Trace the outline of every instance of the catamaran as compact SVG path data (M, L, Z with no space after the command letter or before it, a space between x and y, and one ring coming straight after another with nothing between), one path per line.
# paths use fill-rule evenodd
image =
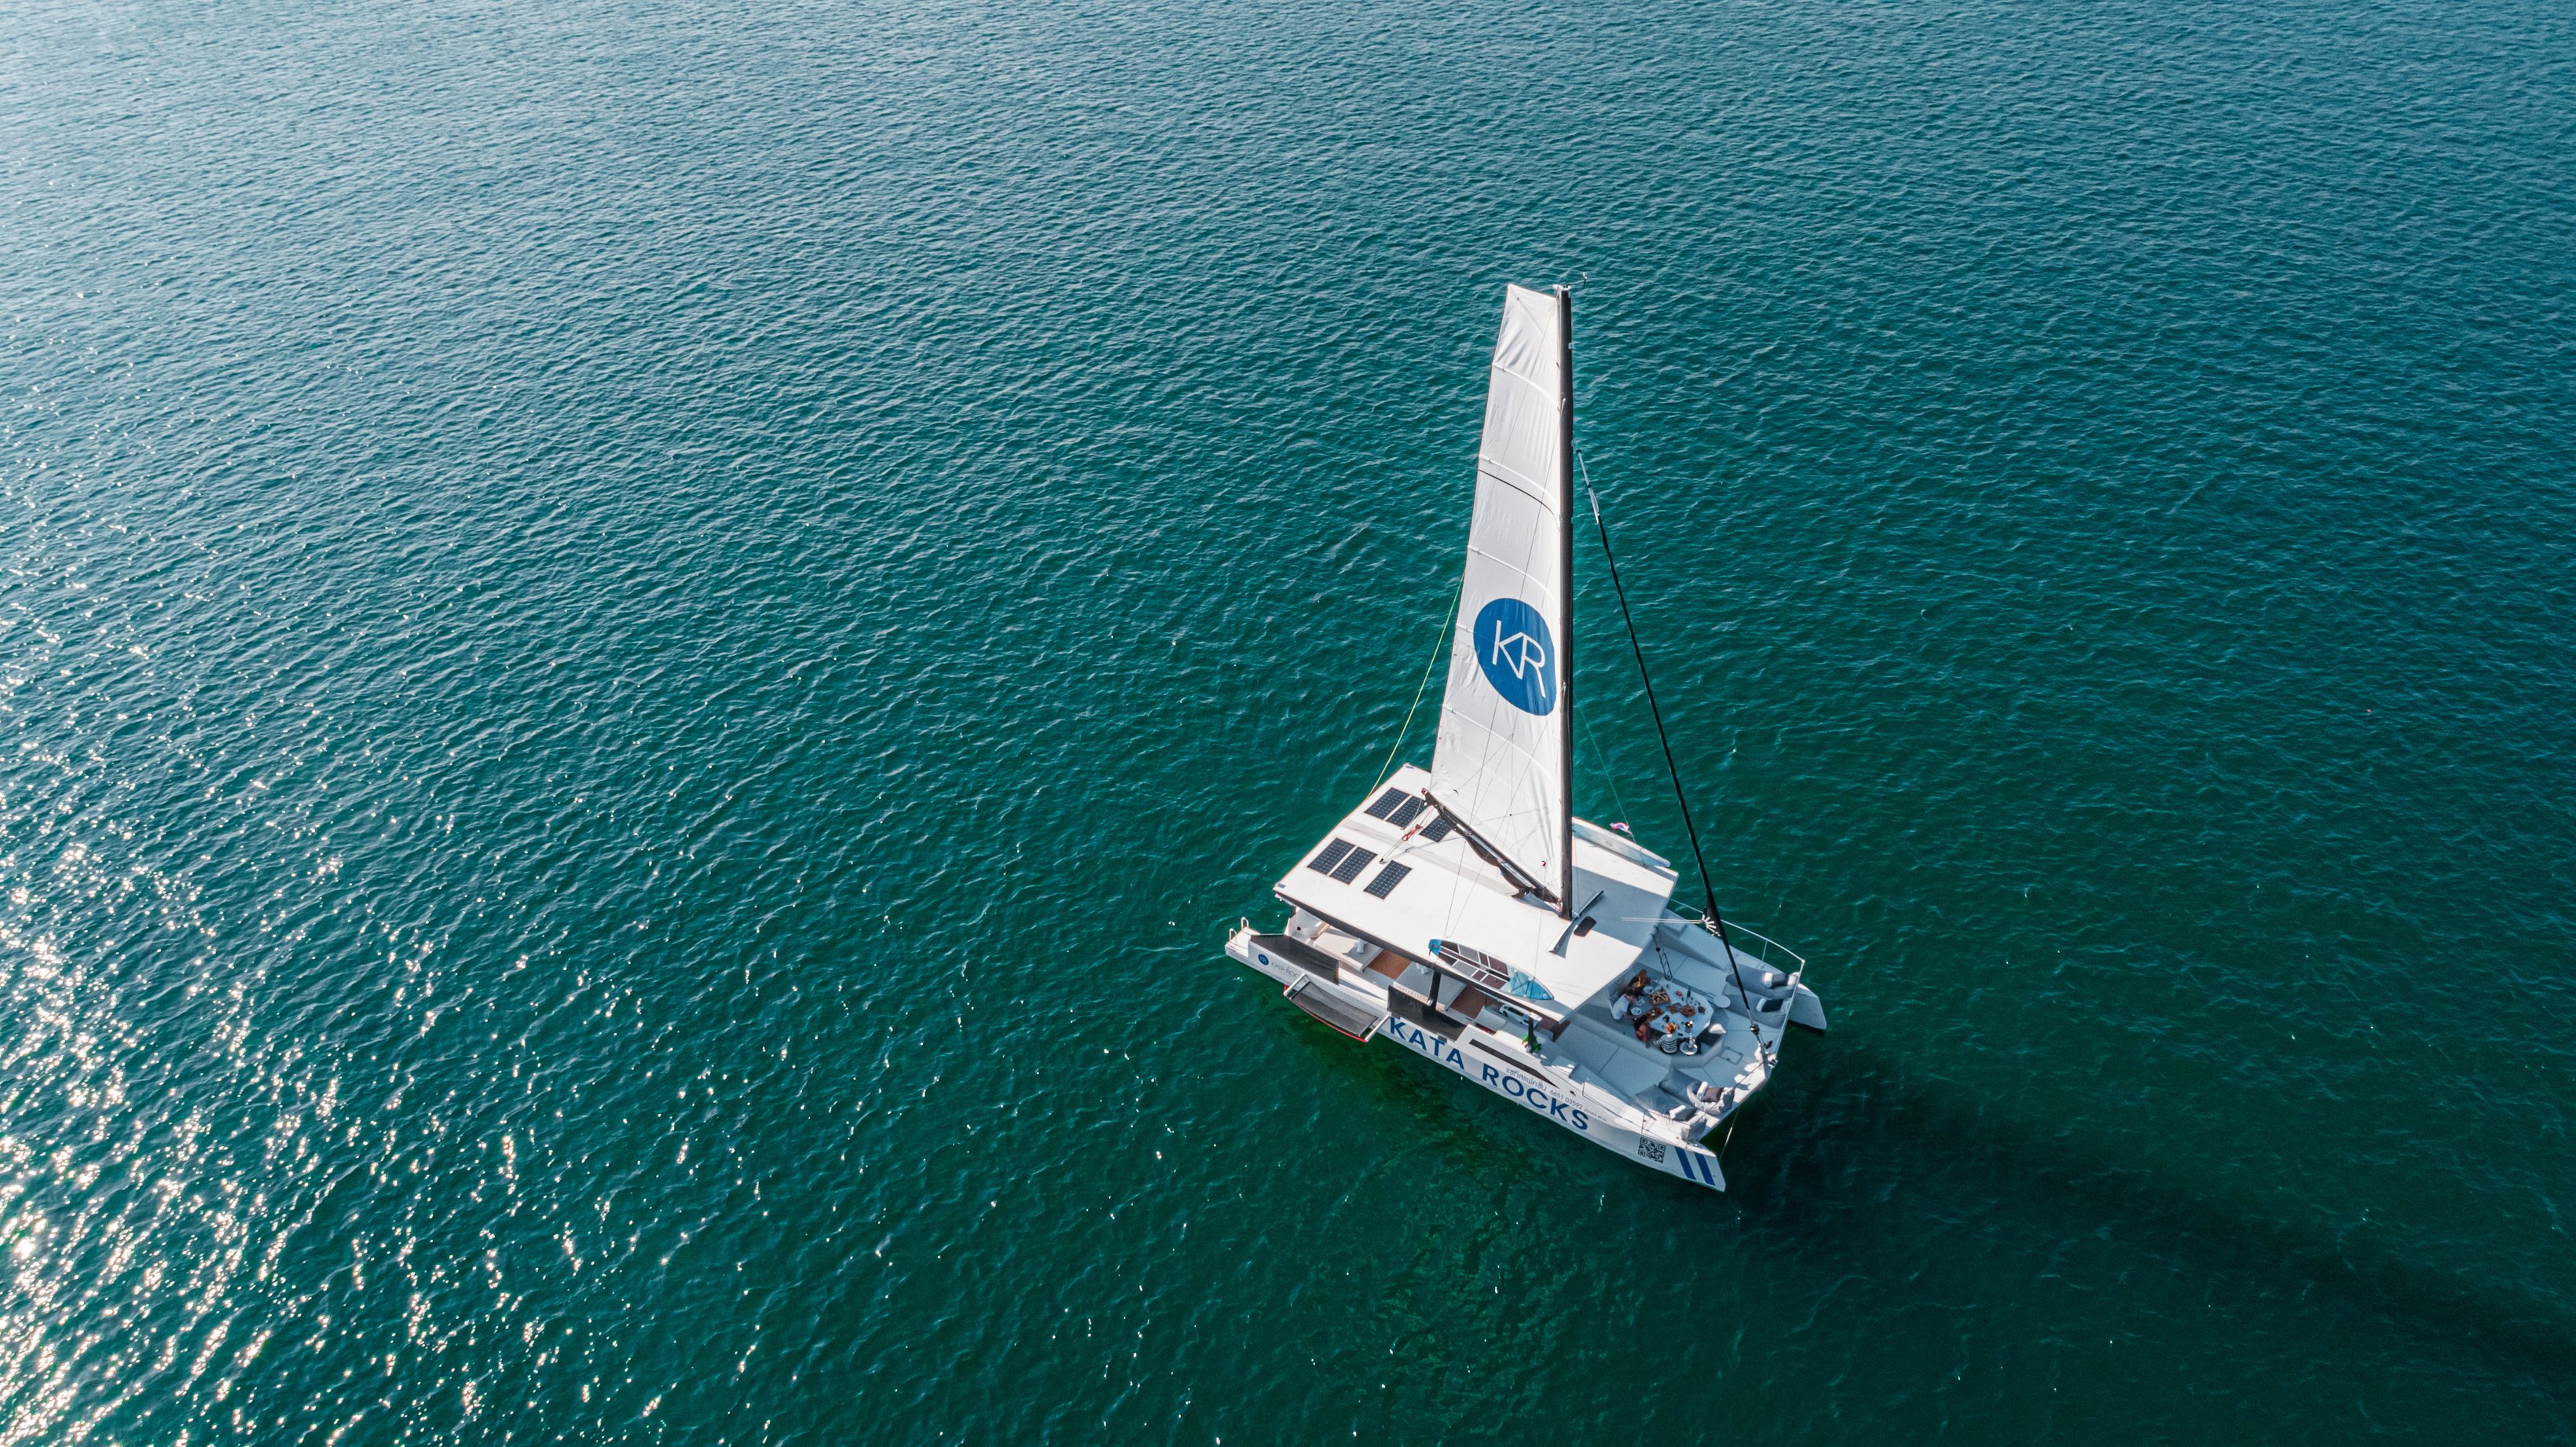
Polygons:
M1387 1039L1603 1147L1702 1187L1725 1189L1711 1135L1774 1075L1786 1026L1825 1029L1825 1012L1796 954L1705 909L1675 903L1676 868L1617 829L1572 816L1572 577L1574 486L1570 292L1508 287L1492 363L1465 566L1431 768L1407 764L1380 783L1273 887L1290 918L1275 934L1242 922L1226 943L1229 956L1283 986L1285 997L1319 1022L1356 1040Z

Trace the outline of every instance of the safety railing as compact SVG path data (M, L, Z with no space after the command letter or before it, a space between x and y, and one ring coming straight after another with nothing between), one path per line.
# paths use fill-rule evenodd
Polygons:
M1726 924L1724 938L1731 943L1737 955L1795 980L1806 969L1807 961L1799 953L1740 923L1730 921ZM1669 906L1675 914L1698 924L1714 935L1718 932L1712 923L1698 911L1686 905L1675 903Z

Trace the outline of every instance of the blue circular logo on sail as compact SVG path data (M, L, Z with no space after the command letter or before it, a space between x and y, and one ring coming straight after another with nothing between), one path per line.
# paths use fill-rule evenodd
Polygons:
M1555 644L1545 620L1536 609L1517 598L1506 596L1488 602L1474 619L1473 641L1478 662L1487 681L1504 700L1527 713L1544 716L1554 709L1557 694Z

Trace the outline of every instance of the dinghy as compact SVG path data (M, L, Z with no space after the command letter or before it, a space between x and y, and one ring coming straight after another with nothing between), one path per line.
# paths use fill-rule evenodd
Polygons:
M1705 909L1675 903L1676 868L1626 835L1572 816L1571 620L1574 492L1569 292L1509 287L1494 353L1465 565L1431 767L1408 764L1378 784L1273 886L1289 917L1277 933L1242 923L1226 943L1229 956L1281 985L1287 999L1323 1025L1361 1042L1388 1040L1606 1149L1703 1187L1725 1189L1713 1135L1773 1076L1787 1025L1824 1030L1827 1017L1796 954Z

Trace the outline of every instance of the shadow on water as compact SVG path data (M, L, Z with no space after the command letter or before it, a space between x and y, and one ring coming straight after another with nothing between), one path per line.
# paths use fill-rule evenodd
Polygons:
M2251 1280L2290 1278L2395 1323L2514 1359L2561 1380L2553 1391L2576 1391L2576 1314L2501 1281L2474 1286L2385 1246L2338 1232L2329 1222L2285 1218L2231 1203L2149 1169L2087 1153L2083 1140L1947 1090L1909 1083L1896 1064L1849 1040L1817 1044L1746 1117L1727 1157L1733 1197L1755 1227L1811 1233L1820 1202L1851 1196L1854 1169L1870 1181L1884 1176L1865 1162L1928 1152L1944 1169L1981 1175L2009 1198L2061 1213L2089 1233L2116 1233L2144 1249ZM1769 1170L1759 1163L1763 1152L1776 1156Z
M2385 1246L2339 1232L2328 1222L2287 1218L2229 1202L2148 1169L2088 1152L2084 1140L1950 1090L1910 1083L1899 1064L1846 1035L1821 1038L1801 1034L1799 1056L1743 1117L1723 1156L1731 1185L1725 1200L1747 1228L1813 1239L1820 1221L1876 1206L1890 1178L1965 1173L1984 1182L1989 1195L2058 1215L2069 1231L2115 1239L2203 1270L2252 1282L2276 1281L2331 1294L2367 1316L2529 1365L2552 1395L2576 1395L2576 1314L2499 1281L2476 1288ZM1480 1100L1483 1094L1399 1052L1379 1052L1324 1038L1322 1028L1277 1000L1274 1027L1308 1044L1350 1084L1398 1110L1431 1111L1443 1084ZM1475 1156L1514 1145L1487 1139L1486 1120L1465 1123L1435 1110L1447 1148ZM1667 1186L1690 1203L1707 1202L1698 1189L1648 1175L1644 1184ZM1549 1140L1544 1147L1589 1152L1577 1142ZM1928 1159L1929 1173L1908 1167L1907 1159Z

